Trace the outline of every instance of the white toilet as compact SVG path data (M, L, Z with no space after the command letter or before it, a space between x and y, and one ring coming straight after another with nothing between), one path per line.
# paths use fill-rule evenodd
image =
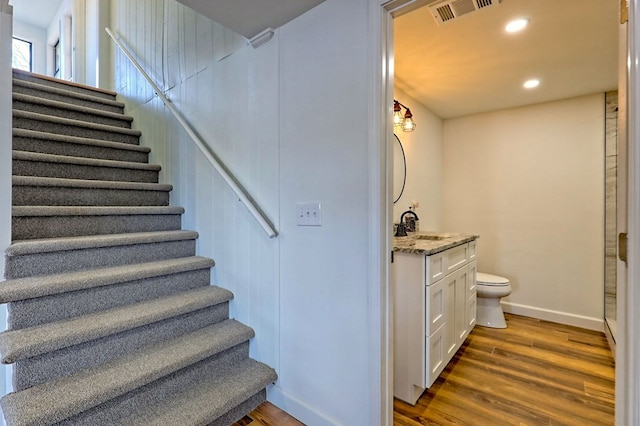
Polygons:
M509 280L503 277L479 272L476 273L477 291L477 324L487 327L496 328L506 328L507 326L502 308L500 303L500 299L511 294L512 290Z

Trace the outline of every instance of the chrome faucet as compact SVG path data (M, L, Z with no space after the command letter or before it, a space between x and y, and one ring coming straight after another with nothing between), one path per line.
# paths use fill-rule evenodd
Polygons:
M404 212L403 212L400 218L400 225L404 224L407 232L413 232L417 231L416 226L416 222L420 220L419 219L416 213L412 210L408 210ZM405 215L409 215L413 216L412 218L408 218L406 222L404 220Z

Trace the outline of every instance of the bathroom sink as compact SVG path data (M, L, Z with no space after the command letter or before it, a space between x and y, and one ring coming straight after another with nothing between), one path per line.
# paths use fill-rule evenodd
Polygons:
M436 241L445 239L450 238L450 236L446 234L418 234L413 238L421 240L432 240Z

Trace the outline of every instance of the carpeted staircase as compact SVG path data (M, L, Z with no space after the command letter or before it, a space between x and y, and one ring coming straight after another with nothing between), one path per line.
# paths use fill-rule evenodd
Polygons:
M159 166L148 164L149 149L138 145L140 132L131 129L132 118L123 115L123 104L116 101L114 94L14 70L13 89L13 202L12 243L6 253L6 281L0 285L0 302L8 304L9 330L0 334L1 362L13 365L14 392L2 397L0 404L8 425L223 425L233 423L266 399L266 386L278 379L274 370L248 357L249 342L254 330L228 317L231 292L209 284L213 260L194 255L197 233L180 229L182 208L169 206L170 185L158 184Z

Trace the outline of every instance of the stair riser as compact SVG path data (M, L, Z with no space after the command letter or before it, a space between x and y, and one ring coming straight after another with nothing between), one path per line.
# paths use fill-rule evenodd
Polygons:
M114 215L96 216L92 215L82 216L14 216L12 220L12 240L19 240L96 235L114 234L134 232L144 232L181 230L181 214L146 214L144 215Z
M133 162L144 163L148 163L148 153L117 149L113 148L73 143L68 143L43 139L13 136L13 149L23 151L88 158Z
M173 241L110 247L89 248L82 250L73 250L17 256L7 256L5 273L7 279L11 279L84 270L91 268L101 268L185 257L195 256L195 240Z
M120 118L117 118L94 114L83 111L76 111L63 108L58 108L36 103L13 99L13 109L18 110L31 112L82 121L124 128L131 128L131 121Z
M13 161L13 176L32 176L62 178L92 180L118 181L133 182L157 183L159 172L154 170L144 170L124 168L107 167L84 165L46 162L15 159Z
M37 89L18 85L13 85L13 92L55 101L68 103L89 108L97 109L102 111L123 114L124 112L124 107L104 103L76 97L72 96L66 96L62 94L47 92L43 92Z
M83 188L30 186L13 185L13 205L18 206L102 206L106 205L115 206L169 206L169 191L154 191L118 189Z
M13 116L13 127L18 128L57 134L109 141L133 144L139 144L139 138L138 136L103 130L90 128L82 126L68 125L55 122L45 121Z
M238 421L258 407L261 404L267 400L266 395L266 389L264 389L259 392L235 408L231 410L219 418L211 422L206 426L228 426Z
M44 297L8 303L9 329L20 329L87 314L165 296L210 285L210 269L203 269L122 283Z
M158 343L224 320L228 318L228 301L221 304L127 331L32 358L20 361L15 364L13 380L16 391L88 368L93 367L151 344ZM241 356L248 356L248 349Z
M30 81L39 84L60 89L92 96L109 100L115 100L115 96L111 94L102 92L67 84L60 82L52 81L48 79L44 79L31 75L27 75L19 73L13 72L13 78L25 81Z
M215 376L217 372L227 366L244 360L248 355L249 343L245 342L234 347L147 385L135 391L128 393L59 423L59 425L80 426L109 425L125 425L129 423L128 417L139 413L151 405L160 404L173 398L177 393L182 392L190 387L195 383L201 383Z

